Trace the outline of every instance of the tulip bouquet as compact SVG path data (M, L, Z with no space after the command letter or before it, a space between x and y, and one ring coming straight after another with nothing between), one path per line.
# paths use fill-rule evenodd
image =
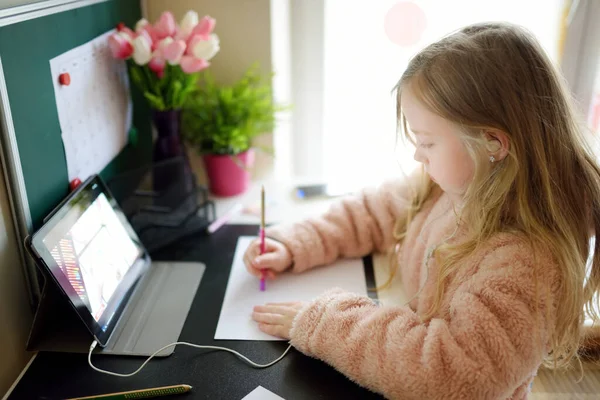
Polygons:
M116 32L109 36L109 46L114 57L128 61L132 81L138 86L153 109L159 111L180 109L185 103L189 95L197 89L198 72L209 66L209 61L220 50L218 36L213 33L216 21L207 15L200 20L196 12L188 11L178 25L172 13L166 10L153 25L144 19L139 20L133 30L120 23L117 27Z

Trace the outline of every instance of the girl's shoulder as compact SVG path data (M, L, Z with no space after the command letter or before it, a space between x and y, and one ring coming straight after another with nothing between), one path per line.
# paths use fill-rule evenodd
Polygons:
M558 258L555 250L546 244L539 241L535 241L521 233L505 232L499 232L494 235L480 244L474 254L478 260L477 264L480 271L485 270L492 271L502 269L520 275L524 274L529 275L534 273L537 275L545 275L549 280L558 281L560 274Z

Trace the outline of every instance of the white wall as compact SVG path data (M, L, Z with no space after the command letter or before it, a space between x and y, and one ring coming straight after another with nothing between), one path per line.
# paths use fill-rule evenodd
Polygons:
M24 350L32 319L32 314L28 303L24 278L17 249L18 243L16 237L4 179L4 174L0 167L0 227L0 287L0 397L4 394L10 387L32 355Z

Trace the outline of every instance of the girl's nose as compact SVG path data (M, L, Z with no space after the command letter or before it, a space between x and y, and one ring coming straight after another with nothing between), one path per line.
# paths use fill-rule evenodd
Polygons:
M424 163L425 161L425 159L422 154L419 148L418 147L414 153L414 160L420 163Z

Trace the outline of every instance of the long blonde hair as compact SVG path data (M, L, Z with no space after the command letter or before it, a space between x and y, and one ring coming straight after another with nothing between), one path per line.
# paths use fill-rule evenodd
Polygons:
M600 232L600 170L574 110L566 85L532 34L520 27L505 23L484 23L468 26L430 45L413 57L397 86L398 119L405 136L410 137L400 106L402 89L410 85L411 91L433 112L460 127L463 134L462 138L475 164L474 178L467 190L461 218L469 228L465 239L454 245L445 244L435 254L439 267L438 284L432 307L425 318L431 317L439 310L448 279L461 265L460 261L476 250L478 246L498 232L513 232L524 236L537 248L553 249L561 270L561 291L556 305L555 328L550 344L551 352L545 364L556 366L565 365L577 356L585 310L596 321L598 317L595 293L600 287L600 240L596 241L590 271L586 274L586 261L590 253L590 237L595 232ZM510 139L509 155L490 169L487 159L483 132L491 130L501 131ZM426 177L416 191L407 220L397 220L395 238L401 241L411 220L430 194L434 184Z

